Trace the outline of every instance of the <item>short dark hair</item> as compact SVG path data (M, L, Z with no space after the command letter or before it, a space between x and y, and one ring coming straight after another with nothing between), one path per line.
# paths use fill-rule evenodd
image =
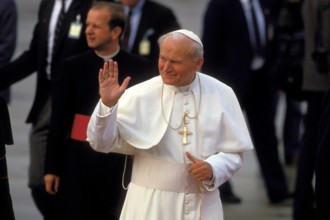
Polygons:
M96 1L98 2L94 2L91 8L92 9L101 9L105 8L108 9L109 13L110 13L111 17L109 21L109 28L111 29L116 27L120 27L122 30L121 35L123 34L126 24L126 16L125 16L123 7L121 4L117 3L102 1Z

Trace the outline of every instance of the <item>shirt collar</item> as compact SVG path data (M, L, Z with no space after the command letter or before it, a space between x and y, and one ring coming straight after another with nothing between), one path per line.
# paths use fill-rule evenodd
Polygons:
M117 52L113 52L115 53L109 55L103 56L99 54L95 51L95 54L102 59L103 59L104 62L107 62L118 54L120 50L120 47L118 47L116 51Z
M132 14L136 13L140 11L142 11L142 9L145 3L145 0L140 0L138 4L133 8L130 10L132 10ZM125 14L128 15L130 8L128 6L124 6Z

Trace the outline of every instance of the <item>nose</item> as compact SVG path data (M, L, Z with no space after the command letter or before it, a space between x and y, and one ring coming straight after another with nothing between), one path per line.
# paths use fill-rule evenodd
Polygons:
M92 27L88 26L86 26L85 33L86 34L90 34L92 31Z
M168 61L167 61L163 63L163 70L167 72L171 71L172 67L171 68L171 63Z

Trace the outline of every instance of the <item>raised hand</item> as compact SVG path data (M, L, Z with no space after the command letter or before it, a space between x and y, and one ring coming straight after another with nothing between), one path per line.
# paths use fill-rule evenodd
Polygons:
M128 86L130 79L130 77L126 77L121 85L119 85L118 80L118 66L117 62L116 62L112 60L109 61L104 63L103 69L100 69L99 74L99 81L100 93L101 99L103 103L104 104L109 107L113 107L117 103L119 99L123 94Z
M193 156L191 153L187 152L186 151L186 155L188 159L193 163L189 166L188 171L196 180L201 181L207 181L212 179L213 175L213 173L211 165L208 163Z

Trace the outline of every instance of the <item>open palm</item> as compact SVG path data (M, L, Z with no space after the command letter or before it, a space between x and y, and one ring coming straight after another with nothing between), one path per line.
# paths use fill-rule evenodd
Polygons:
M101 99L103 103L104 104L109 107L113 107L118 101L125 91L129 83L130 79L130 77L126 77L121 85L119 85L118 80L118 65L116 61L111 60L109 61L104 63L103 69L100 69L99 74L99 81L100 93Z

